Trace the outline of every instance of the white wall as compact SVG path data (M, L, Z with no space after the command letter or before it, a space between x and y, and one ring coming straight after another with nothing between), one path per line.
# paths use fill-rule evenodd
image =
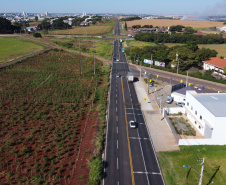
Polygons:
M185 111L187 114L188 119L189 119L194 126L199 130L201 134L205 136L204 134L206 123L204 120L207 120L209 125L213 128L212 131L212 135L211 139L196 139L190 140L188 141L192 144L190 145L198 145L197 143L203 144L222 145L226 145L226 117L216 117L209 111L198 101L192 96L191 91L186 93L186 98ZM184 144L182 139L181 143L179 142L180 145L184 145ZM200 114L202 117L202 119L200 119ZM197 111L197 114L195 114L195 111ZM189 105L186 104L189 103ZM201 126L201 128L198 127ZM193 109L190 108L192 107ZM195 123L196 120L196 125Z
M184 99L186 99L186 95L180 94L176 92L172 92L174 93L171 93L171 97L173 97L175 102L185 102Z
M168 115L169 114L178 114L179 112L184 113L185 113L185 111L183 107L171 107L169 108L165 108L164 107L163 112L166 111Z

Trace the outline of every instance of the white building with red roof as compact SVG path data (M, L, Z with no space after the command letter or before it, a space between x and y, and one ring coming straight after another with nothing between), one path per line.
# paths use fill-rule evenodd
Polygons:
M203 69L206 70L214 70L214 73L218 73L220 75L226 76L225 75L223 70L226 65L226 59L222 59L217 57L211 57L209 60L203 61Z

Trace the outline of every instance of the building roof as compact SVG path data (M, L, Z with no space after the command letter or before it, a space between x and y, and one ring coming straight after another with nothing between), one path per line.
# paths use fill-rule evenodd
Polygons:
M226 59L222 59L217 57L212 57L208 60L202 62L206 63L211 64L211 65L216 66L223 69L224 67L225 65L226 67Z
M201 94L191 93L194 98L198 101L210 112L216 117L226 117L226 110L225 112L226 104L226 93L203 93Z
M188 86L186 87L185 87L181 89L174 91L175 92L181 94L186 95L186 91L194 90L195 91L198 93L205 93L205 89L201 89L194 86Z

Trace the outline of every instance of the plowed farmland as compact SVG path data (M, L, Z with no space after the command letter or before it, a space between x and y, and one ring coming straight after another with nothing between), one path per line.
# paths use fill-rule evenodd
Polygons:
M80 67L80 56L62 51L52 51L34 57L13 66L0 70L0 174L0 184L37 184L41 183L68 184L87 184L89 170L87 162L91 155L95 154L93 142L100 121L99 114L96 110L95 98L97 86L103 86L101 67L102 63L96 60L95 69L95 76L94 71L93 58L83 57ZM80 70L82 67L82 75Z

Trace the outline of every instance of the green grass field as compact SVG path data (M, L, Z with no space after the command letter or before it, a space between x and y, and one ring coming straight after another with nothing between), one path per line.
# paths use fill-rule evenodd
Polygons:
M45 49L47 47L38 44L27 41L24 40L19 38L13 37L0 37L0 64L2 64L10 61L14 59L16 59L35 52Z
M213 179L210 184L214 184L221 185L225 184L226 180L226 146L210 146L204 145L206 146L186 146L180 147L180 151L162 152L158 152L160 162L167 185L189 185L198 184L199 180L199 174L197 174L201 172L201 167L199 159L205 157L204 169L203 184L208 184L213 177ZM189 168L184 168L183 165L187 165L192 168L189 174ZM220 166L219 170L214 177L214 174L219 166ZM186 179L187 174L188 178Z
M66 47L67 49L75 50L77 51L81 51L82 53L86 53L92 55L95 53L95 56L98 56L108 60L111 60L112 58L113 47L112 40L106 39L102 39L93 37L89 38L84 37L72 38L66 38L67 37L63 38L53 39L57 44L58 45L62 47ZM68 43L73 44L68 48L67 47L67 44L66 46L63 44ZM80 50L79 49L79 41L80 43Z

